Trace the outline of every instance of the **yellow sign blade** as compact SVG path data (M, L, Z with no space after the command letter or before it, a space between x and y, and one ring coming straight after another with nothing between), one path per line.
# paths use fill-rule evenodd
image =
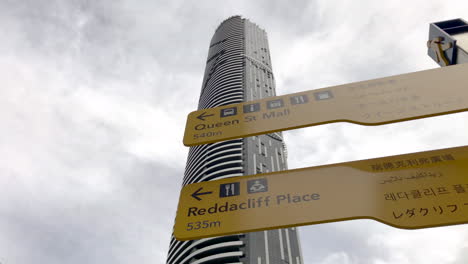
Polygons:
M257 175L231 178L187 185L182 189L174 229L175 238L185 240L238 233L356 219L373 219L398 228L412 229L459 224L468 223L468 146L336 164Z
M433 116L464 111L468 110L468 63L446 67L343 85L280 96L267 98L260 100L201 110L189 113L184 138L184 145L190 146L255 135L335 122L345 121L365 125L378 125Z

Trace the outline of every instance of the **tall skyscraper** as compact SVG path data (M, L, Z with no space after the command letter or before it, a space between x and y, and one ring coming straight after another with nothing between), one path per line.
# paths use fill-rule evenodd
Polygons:
M253 23L238 16L233 16L220 24L211 40L198 109L209 108L275 96L275 84L266 32ZM217 237L188 241L177 241L173 236L171 241L167 260L167 264L181 264L190 263L194 264L209 263L301 264L302 259L297 230L293 228L283 229ZM287 169L287 153L281 132L264 135L190 147L184 178L183 185L204 181L283 170ZM260 214L251 217L262 217Z

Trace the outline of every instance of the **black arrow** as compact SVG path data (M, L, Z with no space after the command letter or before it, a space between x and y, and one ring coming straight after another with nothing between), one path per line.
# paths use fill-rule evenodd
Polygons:
M202 199L197 196L210 194L213 192L199 192L204 188L202 187L200 188L191 195L194 198L200 201Z
M205 118L210 116L214 116L214 114L206 115L205 116L206 112L204 112L198 116L196 117L199 119L203 121L205 121L204 117Z

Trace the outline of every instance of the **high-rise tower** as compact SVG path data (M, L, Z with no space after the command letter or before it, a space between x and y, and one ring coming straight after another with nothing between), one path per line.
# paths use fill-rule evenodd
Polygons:
M211 40L198 108L202 109L259 99L266 97L275 96L275 84L266 32L248 20L235 15L221 23ZM173 236L171 241L167 260L167 264L181 264L190 263L194 264L209 263L301 264L302 259L297 231L295 228L283 229L201 239L190 241L177 241ZM287 169L286 150L281 133L269 134L190 147L183 183L183 185L199 182L231 177L283 170Z

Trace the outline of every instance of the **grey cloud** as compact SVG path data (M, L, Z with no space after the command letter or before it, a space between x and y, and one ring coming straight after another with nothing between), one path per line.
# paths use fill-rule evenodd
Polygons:
M367 220L334 223L304 227L300 229L303 248L303 252L306 263L321 263L331 256L337 253L346 254L351 263L368 264L375 264L374 259L387 259L391 252L386 252L385 248L381 248L377 245L370 244L366 239L374 232L378 231L377 223L373 223ZM302 235L305 229L307 229L307 236ZM368 230L361 227L363 226L370 226Z
M189 39L183 39L185 31L191 29L182 26L180 20L174 20L171 14L176 7L165 7L165 3L157 2L147 2L134 6L118 1L103 1L99 2L81 1L64 2L60 1L31 1L27 2L12 2L3 9L3 16L9 18L20 30L23 42L28 43L20 52L26 52L35 56L45 56L50 62L60 66L71 67L76 79L92 82L107 80L118 81L132 85L140 85L145 79L157 77L151 84L156 85L161 83L161 79L169 83L168 77L177 78L177 73L187 74L193 71L193 58L179 55L187 52L186 42L193 42ZM202 59L196 54L200 65L194 73L198 74L202 73ZM151 91L142 91L152 95L153 100L158 97L153 85Z
M457 253L456 260L451 264L465 264L468 259L468 245L467 247L465 243L465 246L460 248L458 255Z
M34 185L32 190L19 181L28 179L23 175L14 175L17 186L10 191L2 192L9 197L14 197L11 205L2 205L2 224L0 228L3 253L0 259L6 263L32 263L38 260L43 263L61 263L65 260L69 263L99 263L103 262L126 263L133 262L148 263L153 262L164 256L169 242L171 230L165 229L171 225L175 211L177 196L172 190L179 188L181 171L172 169L162 164L143 162L124 155L120 160L116 159L107 167L113 167L109 172L111 179L110 186L96 186L107 190L96 191L92 185L61 184L51 181L42 188ZM85 175L70 175L64 170L61 177L88 177Z
M239 14L257 23L268 31L279 95L292 89L303 90L417 70L432 65L414 54L417 49L425 49L424 44L414 41L431 14L441 8L440 2L434 9L434 2L418 2L423 8L419 15L405 9L403 16L389 11L378 2L379 9L368 5L346 18L340 7L314 1L298 1L293 4L277 1L227 1L222 4L204 1L141 1L137 3L122 1L6 1L0 1L0 27L6 36L0 47L1 65L6 79L2 93L0 152L2 156L0 184L4 187L0 204L0 262L7 264L46 263L163 263L167 252L182 176L186 149L181 149L181 139L174 136L162 139L167 144L144 146L158 150L158 157L171 156L170 162L133 155L129 142L141 136L140 130L149 129L146 123L137 123L142 129L136 131L131 126L135 123L117 122L108 116L121 115L120 108L133 112L132 118L147 114L146 109L158 109L177 121L149 132L158 137L165 135L162 130L179 131L183 129L186 114L196 106L210 38L219 22L229 16ZM426 148L448 145L453 137L464 138L466 116L461 115L442 124L458 123L449 140L445 131L433 129L436 123L431 122L383 130L373 129L371 133L345 125L326 126L313 133L296 131L287 136L292 162L298 167L366 157L380 151L373 146L364 145L360 137L389 140L387 147L391 148L391 137L410 130L419 134ZM329 224L302 228L302 244L307 263L317 263L338 252L345 252L354 263L378 263L372 260L392 261L391 254L383 246L369 244L369 237L380 230L374 223L367 231L367 222L362 225L352 223ZM304 43L303 53L293 54L296 43ZM467 257L462 248L456 264L463 263ZM400 18L405 26L393 25ZM403 32L404 36L396 41L395 36ZM407 145L414 137L404 137ZM130 117L118 116L118 120Z
M0 50L10 63L8 70L7 100L2 105L2 128L1 151L6 162L1 165L2 175L0 182L4 187L0 204L0 263L98 263L105 262L128 263L155 263L165 258L169 242L178 193L184 168L175 164L166 164L134 157L127 148L128 130L99 116L89 115L89 109L84 109L80 96L83 91L100 89L102 95L112 96L129 91L128 101L146 101L145 92L136 88L150 88L134 82L141 68L150 73L157 59L144 60L149 48L131 45L137 37L126 38L125 33L132 25L127 18L122 18L113 4L98 6L89 2L12 2L1 3L0 16L3 25L10 25L11 40L7 48ZM165 95L153 86L148 94L160 97ZM90 102L86 106L100 107Z

